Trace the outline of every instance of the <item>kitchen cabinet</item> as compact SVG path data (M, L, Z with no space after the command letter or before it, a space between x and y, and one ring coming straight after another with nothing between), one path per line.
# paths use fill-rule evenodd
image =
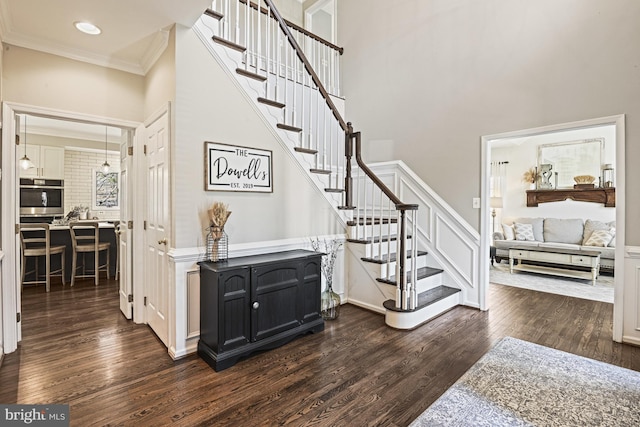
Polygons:
M65 152L63 147L32 145L27 145L26 149L26 153L35 167L25 170L20 169L20 178L37 178L60 179L64 179L64 158ZM20 159L24 155L24 151L19 149L18 151Z
M236 258L221 262L200 262L200 338L198 344L198 354L218 372L235 364L240 358L249 356L252 352L278 347L300 335L312 332L321 332L324 328L324 321L321 316L320 307L321 279L321 253L303 250L295 250Z

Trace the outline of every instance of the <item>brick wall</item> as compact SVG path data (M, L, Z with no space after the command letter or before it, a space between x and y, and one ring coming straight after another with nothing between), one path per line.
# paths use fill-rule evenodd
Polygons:
M97 151L65 148L65 214L69 212L74 206L81 205L87 206L91 209L92 201L92 171L100 168L104 161L105 157L104 152ZM114 220L119 219L119 210L109 210L91 211L90 209L89 216L101 219ZM112 171L119 171L120 160L118 152L107 152L107 159L110 165Z

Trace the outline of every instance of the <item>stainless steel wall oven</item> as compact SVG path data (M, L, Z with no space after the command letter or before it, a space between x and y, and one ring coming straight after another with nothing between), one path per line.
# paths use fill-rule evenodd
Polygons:
M20 217L60 216L64 215L64 180L59 180L45 179L21 178L19 191L20 193Z

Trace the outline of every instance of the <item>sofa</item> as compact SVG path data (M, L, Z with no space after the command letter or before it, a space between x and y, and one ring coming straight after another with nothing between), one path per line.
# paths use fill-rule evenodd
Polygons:
M493 233L495 252L495 261L509 260L509 249L515 245L521 248L525 246L559 249L589 250L600 252L600 268L606 271L613 271L615 256L615 221L607 222L593 220L548 218L516 218L511 224L507 223L501 224L501 230Z

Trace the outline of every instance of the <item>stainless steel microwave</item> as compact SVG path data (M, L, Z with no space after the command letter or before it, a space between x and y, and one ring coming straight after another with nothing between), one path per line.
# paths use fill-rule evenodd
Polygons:
M20 216L51 216L64 215L64 181L60 180L25 178L21 178L19 190L20 196Z

